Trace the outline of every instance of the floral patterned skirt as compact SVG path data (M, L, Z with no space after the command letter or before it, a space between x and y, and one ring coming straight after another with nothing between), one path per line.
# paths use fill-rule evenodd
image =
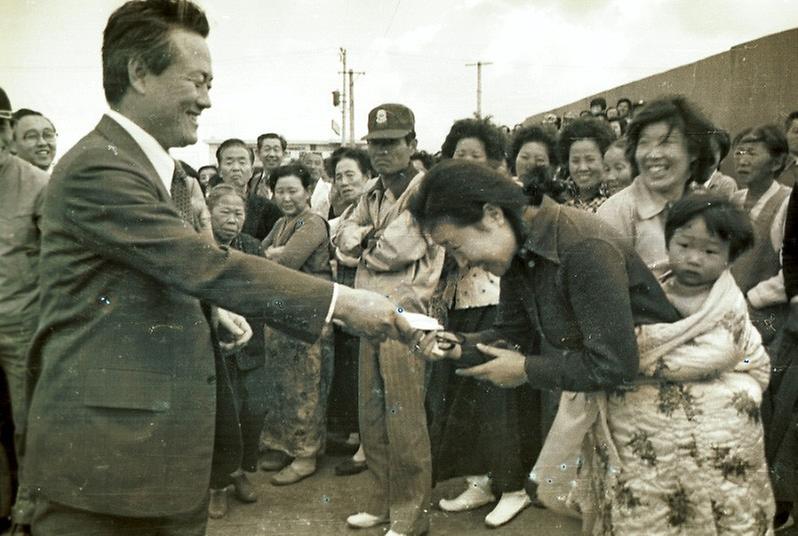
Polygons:
M327 326L319 340L312 344L305 343L266 326L265 333L266 361L265 365L267 410L261 441L262 446L284 452L293 457L308 457L317 455L324 445L327 401L333 369L333 348L331 330Z
M595 511L594 534L609 535L765 535L773 533L772 523L775 507L764 454L763 430L760 418L761 389L751 378L743 374L726 374L712 381L678 383L662 382L636 386L634 390L608 395L607 423L617 455L617 459L594 426L591 437L595 446L590 464L590 505Z

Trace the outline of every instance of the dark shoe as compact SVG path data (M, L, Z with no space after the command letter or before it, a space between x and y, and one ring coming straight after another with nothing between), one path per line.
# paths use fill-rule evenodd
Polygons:
M260 469L266 471L279 471L291 463L292 459L286 454L280 451L271 450L266 452L263 456L260 465Z
M210 500L208 510L209 517L213 519L219 519L224 517L228 510L228 505L226 489L210 489Z
M310 476L316 472L315 468L311 471L307 473L301 473L296 470L293 465L288 465L270 479L271 485L280 486L294 484Z
M366 461L360 462L355 461L351 458L348 458L334 467L334 471L337 476L346 476L355 475L367 470L368 467Z
M328 437L325 446L325 452L330 455L353 456L358 449L360 445L349 443L345 440Z
M235 497L242 502L249 503L257 502L258 498L253 485L244 471L239 471L230 476L234 487Z

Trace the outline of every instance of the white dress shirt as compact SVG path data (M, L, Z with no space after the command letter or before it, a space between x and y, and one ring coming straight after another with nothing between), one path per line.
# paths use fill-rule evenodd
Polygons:
M171 193L171 185L175 164L174 160L164 148L147 132L129 118L113 110L107 110L106 115L118 123L136 142L140 147L153 166L166 189L166 191Z

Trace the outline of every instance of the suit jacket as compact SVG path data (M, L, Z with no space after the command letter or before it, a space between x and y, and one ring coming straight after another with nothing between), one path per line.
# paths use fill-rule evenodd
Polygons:
M207 493L213 448L216 405L216 380L211 329L201 307L201 300L247 315L261 315L275 327L309 342L319 337L332 294L332 285L259 258L211 244L182 221L170 197L147 157L125 130L108 116L62 158L54 170L43 212L40 276L42 290L40 324L29 355L37 382L32 393L23 482L49 500L80 509L123 516L163 516L194 510Z

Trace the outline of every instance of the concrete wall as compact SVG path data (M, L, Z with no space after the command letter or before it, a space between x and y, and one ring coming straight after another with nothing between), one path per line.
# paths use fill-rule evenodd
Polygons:
M699 105L704 112L719 126L729 131L732 136L744 127L767 123L781 123L790 111L798 109L798 27L735 46L726 52L636 81L603 91L557 108L543 111L527 118L523 124L538 124L546 113L552 112L560 116L567 111L588 110L590 99L603 95L611 107L620 97L626 97L635 102L641 99L647 101L666 94L683 94Z

